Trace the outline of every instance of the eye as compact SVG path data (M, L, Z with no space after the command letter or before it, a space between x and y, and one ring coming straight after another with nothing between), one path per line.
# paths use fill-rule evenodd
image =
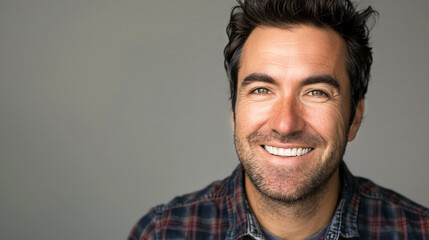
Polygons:
M312 90L307 93L307 94L311 96L320 98L329 97L327 93L321 90Z
M270 94L271 92L269 89L265 88L257 88L251 91L252 94L263 94L261 95L266 94Z

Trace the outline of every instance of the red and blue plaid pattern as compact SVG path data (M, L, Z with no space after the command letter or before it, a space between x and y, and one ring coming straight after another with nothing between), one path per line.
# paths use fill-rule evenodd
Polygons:
M136 224L129 235L129 240L164 239L220 239L264 239L264 236L247 202L243 186L244 182L244 173L242 167L238 166L231 176L221 181L215 182L200 191L175 198L169 204L156 206ZM429 210L390 190L381 187L366 179L355 177L348 170L343 161L341 167L342 189L341 197L325 239L368 239L389 240L396 239L421 240L429 240Z

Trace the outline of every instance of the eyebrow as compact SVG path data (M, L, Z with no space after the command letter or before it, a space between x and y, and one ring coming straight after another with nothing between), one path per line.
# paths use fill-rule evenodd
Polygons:
M316 75L305 78L300 85L302 86L320 83L326 84L331 86L339 90L340 88L338 81L333 77L329 75ZM277 81L275 80L270 76L266 74L262 73L253 73L245 77L240 87L240 88L249 85L254 82L263 82L273 84L277 84Z
M305 79L301 84L302 86L308 85L320 83L326 84L331 86L339 90L340 88L340 86L337 80L333 77L329 75L317 75L315 76L311 76Z
M245 77L241 85L241 87L244 87L254 82L263 82L273 84L277 83L276 82L273 78L266 74L260 73L253 73Z

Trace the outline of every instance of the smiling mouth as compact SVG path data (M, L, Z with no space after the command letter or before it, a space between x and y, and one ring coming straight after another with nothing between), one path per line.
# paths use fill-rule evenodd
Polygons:
M313 148L281 148L270 146L265 145L263 146L266 151L272 155L279 156L293 157L306 155L307 154L313 150Z

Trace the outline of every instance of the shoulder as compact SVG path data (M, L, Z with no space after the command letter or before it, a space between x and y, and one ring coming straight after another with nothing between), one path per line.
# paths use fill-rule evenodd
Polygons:
M364 201L375 202L379 202L380 206L395 209L400 209L406 212L413 214L421 215L423 217L429 217L429 209L419 204L396 192L378 185L371 181L367 179L360 177L356 177L359 193Z
M135 224L128 237L128 240L152 239L157 239L156 234L156 225L155 221L156 217L156 208L158 207L154 207L144 216Z
M409 239L421 239L421 236L429 236L429 209L392 190L380 186L365 178L357 177L355 179L358 190L359 198L358 223L360 226L360 231L364 233L378 234L377 236L403 236L412 237Z
M153 239L161 239L167 236L176 236L178 239L193 228L195 228L198 220L199 227L205 227L212 228L211 224L218 221L212 221L215 219L223 218L228 219L226 200L228 193L230 176L222 181L216 181L204 188L198 191L178 196L166 204L162 204L152 208L147 214L140 219L130 232L128 240ZM203 222L207 222L207 226L202 226Z

